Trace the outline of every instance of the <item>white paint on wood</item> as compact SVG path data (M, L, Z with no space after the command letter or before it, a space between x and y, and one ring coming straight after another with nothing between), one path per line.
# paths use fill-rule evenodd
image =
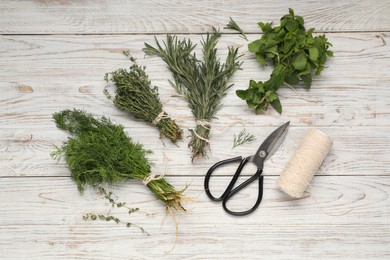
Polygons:
M390 5L389 1L377 0L361 0L352 2L347 0L332 0L324 2L315 0L299 1L283 1L277 2L270 0L258 1L254 0L237 2L233 0L223 0L211 1L207 0L195 1L190 0L174 1L141 0L123 1L81 1L61 0L15 1L8 0L0 2L0 10L3 10L3 14L0 18L0 32L10 34L30 33L37 34L54 33L58 34L75 33L79 34L110 33L203 33L210 30L212 26L223 28L232 16L245 32L257 33L261 30L257 25L258 21L278 23L280 17L288 13L288 8L293 8L296 14L304 17L308 27L312 27L322 31L384 31L390 29L390 22L389 17Z
M0 1L0 254L2 259L231 259L386 259L390 257L389 242L390 110L389 43L390 23L390 1L283 1L179 1L173 2L151 1L7 1ZM187 137L177 148L166 140L162 143L156 129L132 118L115 108L103 94L104 74L120 67L127 67L131 64L121 53L123 49L129 49L141 65L146 65L153 84L159 86L160 96L166 110L186 130L195 126L193 117L185 102L172 96L176 94L169 84L170 74L159 57L144 57L141 50L145 41L152 44L155 33L161 41L167 33L178 33L198 43L204 33L213 26L221 28L224 33L218 46L222 59L228 46L238 46L245 59L243 67L232 79L235 85L223 100L224 105L212 123L210 158L191 163ZM162 205L141 183L134 181L112 188L118 199L157 215L134 214L129 219L126 212L116 209L111 212L142 226L152 235L146 236L136 229L105 222L84 222L80 216L88 212L107 213L111 205L89 188L82 197L78 192L63 161L57 162L50 157L54 145L61 145L69 135L55 127L51 114L62 109L75 107L84 109L96 114L109 116L114 122L123 124L128 135L155 152L149 158L154 164L153 173L167 172L166 178L179 189L190 185L186 193L193 201L186 204L187 214L178 216L179 236L174 250L165 257L175 242L175 226ZM260 66L246 48L247 42L223 28L231 16L247 32L250 40L259 38L258 21L277 21L289 7L295 8L296 14L304 16L308 28L315 27L319 33L324 31L332 44L335 57L330 58L321 76L315 78L310 92L297 87L296 93L286 87L279 91L284 110L281 116L271 109L259 115L253 114L235 94L235 90L246 88L249 79L266 80L272 69ZM247 156L253 153L264 138L275 128L285 121L292 121L286 140L265 166L264 198L260 207L254 214L241 218L226 215L220 204L209 201L203 190L203 177L208 168L217 161L239 155ZM292 199L275 187L277 178L307 129L313 127L325 131L334 141L333 148L302 199ZM226 168L217 172L211 183L213 190L221 192L230 179L233 169ZM245 128L257 137L255 142L232 149L233 136ZM257 187L253 185L238 195L232 206L244 207L253 202ZM246 178L252 174L251 168L243 174Z

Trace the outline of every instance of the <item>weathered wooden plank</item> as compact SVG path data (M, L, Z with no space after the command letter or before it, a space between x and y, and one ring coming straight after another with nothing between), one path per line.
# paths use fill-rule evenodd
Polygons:
M189 139L179 142L179 148L165 140L164 142L160 141L158 131L148 126L131 127L132 120L122 120L129 124L125 131L136 141L143 143L145 148L155 151L149 158L155 164L154 172L159 173L165 171L168 176L187 175L204 176L208 168L217 161L241 155L246 156L252 155L268 134L273 131L276 127L259 124L255 126L216 124L212 131L209 155L209 159L202 159L192 164L190 158L190 150L186 147ZM390 175L390 161L388 155L390 147L390 138L388 134L389 127L324 127L320 128L332 138L334 144L323 165L316 174L321 175ZM56 129L53 123L46 126L47 130L41 128L21 129L3 129L0 133L0 176L68 176L69 172L63 161L58 162L50 157L50 153L54 150L54 145L60 146L69 136L66 132ZM309 127L304 127L292 124L284 142L276 153L266 162L265 175L279 176ZM234 135L238 134L244 128L258 139L251 143L232 149Z
M132 33L202 33L208 30L213 26L223 28L232 16L246 32L260 32L256 24L260 21L277 23L281 16L288 13L288 8L295 8L296 14L304 16L308 27L313 27L321 31L390 31L390 5L389 1L373 0L363 0L352 2L345 0L339 1L333 0L324 2L313 0L294 2L285 1L277 3L271 0L259 1L245 1L237 5L235 0L213 1L204 0L196 2L189 0L174 2L164 2L152 0L144 1L70 1L66 0L52 1L11 1L7 0L0 3L0 33L7 34L67 34Z
M179 223L179 236L174 250L166 257L170 259L220 259L230 257L256 258L260 255L265 258L302 259L317 257L323 258L356 259L386 259L389 255L390 230L388 225L389 195L389 178L368 176L314 177L311 189L303 199L293 200L275 188L276 177L266 177L263 202L257 212L245 217L233 217L224 213L220 204L210 202L203 191L203 178L193 177L168 178L179 188L187 183L192 183L185 194L196 200L185 205L189 213L176 215ZM88 189L82 198L69 178L27 178L1 178L0 187L1 218L0 249L5 259L18 258L40 259L55 258L69 259L80 258L92 259L103 258L149 259L162 257L173 245L175 238L175 227L169 216L165 216L165 209L142 184L130 183L121 186L113 191L119 197L119 201L126 201L130 205L155 214L153 217L135 213L129 218L126 212L119 209L113 209L112 214L140 225L149 232L150 236L144 235L135 228L128 228L111 223L96 222L92 223L83 221L81 216L89 212L106 213L111 206L100 196ZM257 188L251 186L238 195L241 205L248 205ZM220 191L228 180L220 176L212 187Z
M141 51L144 41L152 42L152 36L139 35L134 37L122 36L71 36L49 36L45 37L19 36L2 36L0 45L13 50L2 53L3 58L0 62L1 79L0 86L3 91L0 97L1 119L6 121L1 127L16 127L15 123L21 122L33 125L42 125L40 118L46 121L52 113L61 108L72 107L83 107L99 113L116 113L102 92L105 85L103 78L104 73L120 67L129 67L129 61L119 53L127 47L139 58L139 62L148 66L148 71L153 82L160 87L161 98L168 112L172 112L174 116L187 118L191 116L185 103L176 98L170 97L176 93L169 85L170 74L161 60L157 58L143 59ZM296 93L287 88L280 90L281 99L285 109L282 116L301 124L326 126L361 125L369 126L388 125L390 104L386 101L390 98L388 86L390 80L386 69L390 51L387 43L389 34L330 34L330 39L334 44L335 57L329 60L328 67L322 75L314 80L312 90L308 92L298 87ZM232 80L236 84L224 99L225 107L219 112L218 117L230 116L233 121L241 120L251 124L259 120L234 93L235 90L246 88L249 79L266 80L269 76L271 68L262 68L245 49L245 42L235 36L230 38L221 37L221 54L230 45L242 46L242 53L245 54L243 70L238 72ZM271 109L262 116L262 120L268 124L281 117ZM195 42L199 40L199 36L194 37ZM26 114L26 110L33 114Z
M47 86L51 84L71 82L77 82L81 84L89 84L103 79L104 74L120 67L127 67L131 64L126 57L120 53L125 49L129 49L141 65L146 65L152 80L166 80L171 77L162 61L156 57L149 57L145 59L142 50L145 42L154 44L154 35L118 35L58 36L54 35L37 37L33 36L2 35L0 41L2 60L0 61L2 82L10 82L29 85L37 81ZM388 42L390 37L388 33L325 33L333 45L332 49L336 56L328 60L326 69L320 77L314 78L318 81L326 80L337 81L338 84L357 83L375 76L377 81L388 79L388 75L383 67L390 55ZM234 79L249 81L248 75L252 77L256 75L262 80L269 76L272 68L262 68L253 54L247 51L247 42L236 35L229 34L221 36L218 46L218 52L221 57L226 56L228 46L240 47L240 54L246 55L241 59L244 61L243 70L236 73ZM202 37L198 35L178 35L179 38L185 37L190 39L195 43L199 43ZM249 40L256 40L260 35L250 35ZM158 40L164 40L166 35L159 35ZM72 87L69 84L64 86ZM360 73L363 69L365 73Z

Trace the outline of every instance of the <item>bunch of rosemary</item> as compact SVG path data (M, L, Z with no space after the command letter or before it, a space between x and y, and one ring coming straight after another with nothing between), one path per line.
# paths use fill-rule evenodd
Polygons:
M129 113L136 118L143 120L148 123L155 125L159 130L161 135L165 136L171 140L174 144L178 140L182 139L182 134L183 132L173 119L165 112L159 98L158 88L155 86L153 87L145 70L145 66L139 66L127 50L123 52L133 63L129 70L123 69L119 69L105 75L105 80L108 82L112 81L115 85L115 95L113 102L116 107ZM105 92L106 96L111 99L111 98L106 87Z
M221 63L220 59L217 56L217 51L216 46L221 33L214 28L212 33L207 33L206 39L201 39L203 60L199 60L193 52L196 46L189 40L180 40L175 36L167 35L166 41L162 46L155 37L157 48L145 43L144 51L146 55L157 55L164 61L171 72L173 76L174 82L171 82L176 91L186 100L196 120L196 128L191 130L192 136L189 146L192 151L192 160L197 158L206 156L206 151L209 146L209 135L211 128L210 120L214 118L218 109L221 107L221 99L225 96L226 92L232 85L228 85L229 80L240 67L243 62L238 62L238 49L229 47L228 54L225 63Z
M146 156L152 152L149 150L145 150L141 144L132 142L132 139L125 134L123 126L114 124L106 117L96 118L86 112L79 110L64 110L53 115L57 127L70 132L73 136L61 147L57 147L57 150L52 153L52 156L57 158L64 157L71 172L71 177L76 184L80 192L82 193L86 184L95 187L105 183L113 185L125 182L128 179L136 179L142 181L154 194L158 199L164 202L169 212L173 208L179 211L184 210L181 204L184 190L176 191L172 185L162 176L157 177L151 174L151 165Z

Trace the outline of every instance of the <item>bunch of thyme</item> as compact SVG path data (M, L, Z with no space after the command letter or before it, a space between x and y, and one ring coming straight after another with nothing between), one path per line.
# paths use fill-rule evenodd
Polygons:
M151 165L146 156L152 152L149 150L145 150L141 144L132 142L132 139L125 134L123 125L113 124L107 117L96 118L82 110L65 110L54 114L53 117L58 128L69 131L73 136L61 147L57 147L57 150L52 153L52 156L59 158L63 156L71 173L71 177L82 194L85 185L90 185L96 187L104 183L112 185L122 183L129 179L135 179L143 182L153 193L159 200L163 201L170 213L172 208L181 211L185 210L181 204L184 190L176 191L172 185L162 176L157 177L151 174Z
M163 109L163 107L159 98L158 88L155 86L153 87L145 70L146 66L140 66L136 63L136 59L130 55L129 51L124 51L123 53L130 58L133 63L129 70L123 69L119 69L105 75L105 80L108 82L112 81L115 85L115 95L113 102L116 107L129 113L136 118L143 120L148 123L155 125L159 130L161 135L165 136L175 143L179 140L181 140L183 131L176 123ZM105 92L106 96L111 99L111 98L106 87Z
M220 100L225 96L226 92L232 85L228 85L228 81L241 66L242 62L238 62L238 49L229 47L228 54L225 63L221 63L220 59L217 56L217 51L216 46L221 33L213 27L213 33L207 33L206 38L201 40L203 60L199 60L193 52L196 46L189 40L180 40L175 36L167 35L166 41L162 46L155 37L157 48L145 43L144 51L146 55L157 55L164 61L171 72L173 76L174 82L171 82L176 91L186 100L196 120L196 128L191 130L192 136L189 146L192 151L192 161L197 158L202 157L206 157L206 151L209 146L209 135L211 128L210 120L215 118L216 113L222 104Z

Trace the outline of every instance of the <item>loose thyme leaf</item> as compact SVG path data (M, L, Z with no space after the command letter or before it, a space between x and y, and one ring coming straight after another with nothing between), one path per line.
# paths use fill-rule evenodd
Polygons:
M255 140L255 136L253 134L246 132L246 129L242 129L244 130L241 130L237 137L235 134L233 144L232 150L233 149L236 147L245 143L249 143Z
M257 113L267 109L270 104L278 113L282 113L282 106L277 95L278 89L285 83L292 85L296 85L303 81L305 89L310 89L312 82L312 74L319 75L324 68L327 57L333 56L333 52L328 49L331 45L324 35L313 37L314 27L306 31L303 17L296 15L292 9L289 9L289 14L283 16L280 20L280 25L273 27L271 23L258 23L263 32L262 37L248 44L249 51L254 53L258 61L264 65L270 63L274 65L274 69L270 77L266 82L258 81L256 85L252 83L256 81L251 80L247 90L237 90L237 96L246 101L249 108L252 108Z
M128 51L124 51L124 54L129 57L133 64L128 70L124 69L119 69L105 75L105 80L108 82L112 81L115 85L115 97L113 98L113 102L116 107L127 112L136 118L140 119L157 127L162 135L165 136L175 143L183 137L183 132L173 119L165 112L163 111L163 107L159 97L158 88L155 86L153 87L145 70L147 68L138 65L135 58L131 56ZM107 88L105 88L105 95L111 100L111 96L108 92Z
M233 48L229 48L227 58L223 64L217 56L217 50L216 46L221 33L214 28L212 33L207 33L206 37L201 40L203 60L199 60L193 52L195 46L190 39L184 40L178 39L177 36L167 35L166 41L161 44L155 37L156 47L150 45L145 43L144 51L146 55L157 55L164 61L171 72L173 77L172 85L175 89L187 102L196 120L196 128L191 130L192 137L189 145L192 150L192 160L201 157L206 157L206 151L209 146L209 135L211 127L210 121L215 118L215 115L222 105L221 99L226 95L226 91L233 85L227 83L235 72L240 69L242 62L238 62L238 49Z
M243 38L247 41L248 41L248 39L244 32L243 31L235 21L230 17L230 20L224 29L229 29L234 30L240 33Z

